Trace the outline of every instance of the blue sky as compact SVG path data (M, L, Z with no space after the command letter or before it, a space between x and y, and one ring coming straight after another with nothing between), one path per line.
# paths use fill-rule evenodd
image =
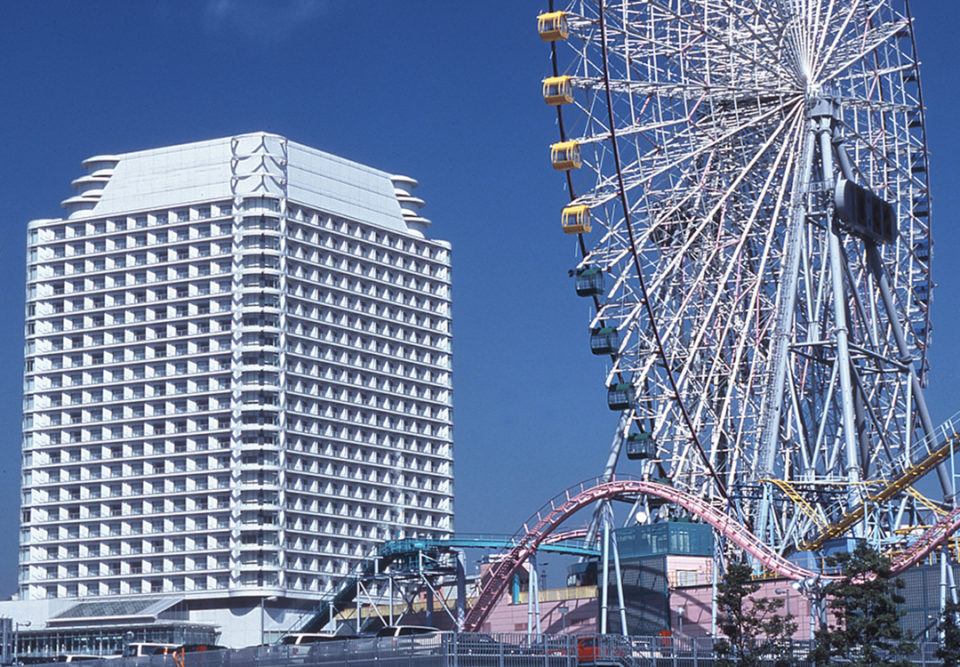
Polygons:
M15 590L16 564L25 225L32 218L57 216L85 157L264 130L388 171L415 176L436 237L450 240L454 248L454 360L457 529L464 532L512 533L542 502L569 485L601 471L615 422L604 401L603 366L587 349L587 304L575 296L566 271L576 263L574 244L559 231L558 212L565 199L562 180L550 167L546 147L556 139L555 114L541 101L540 81L549 71L549 51L536 35L535 18L547 1L491 0L482 3L368 0L158 0L147 2L53 0L41 3L6 3L0 29L0 75L5 93L0 110L0 201L4 201L0 252L0 422L0 507L0 534L0 597ZM957 136L956 27L960 22L960 2L919 0L914 3L932 157L935 297L930 405L937 422L960 409L960 274L952 269L960 244L958 225L960 146Z

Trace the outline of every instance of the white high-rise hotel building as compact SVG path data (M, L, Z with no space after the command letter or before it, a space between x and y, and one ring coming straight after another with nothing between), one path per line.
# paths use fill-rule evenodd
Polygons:
M453 532L453 493L449 243L424 237L429 222L417 213L423 202L409 193L416 183L266 133L255 134L89 159L83 163L88 173L72 182L77 194L63 202L68 218L34 220L29 224L19 590L20 599L172 594L187 600L249 596L306 601L328 595L382 540Z

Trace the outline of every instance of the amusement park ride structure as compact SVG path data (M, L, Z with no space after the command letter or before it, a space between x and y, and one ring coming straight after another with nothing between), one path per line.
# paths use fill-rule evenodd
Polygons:
M545 100L557 109L561 140L551 150L554 166L565 173L572 202L561 212L564 231L577 234L583 258L575 272L578 293L593 298L597 310L590 327L593 352L610 355L609 404L624 414L612 449L642 461L644 476L668 478L675 487L733 510L747 529L780 554L823 542L823 533L882 492L884 502L871 523L880 540L931 512L900 486L892 493L881 490L922 463L937 438L920 388L927 372L930 298L929 190L921 91L909 9L898 1L848 2L787 1L759 4L735 1L663 2L574 2L539 17L540 34L550 45L555 71L543 84ZM935 466L947 503L954 484L942 457ZM843 526L865 537L864 521Z
M543 82L544 100L556 108L560 136L549 152L554 168L564 173L571 202L561 210L563 232L576 235L582 259L574 271L577 294L593 299L590 351L609 357L608 403L622 414L604 475L610 480L621 453L642 461L642 478L664 482L701 503L701 508L672 499L770 569L798 579L783 560L796 552L821 549L830 539L849 534L901 554L895 562L901 568L957 528L951 456L957 437L953 419L935 429L923 396L930 331L930 201L923 105L913 28L907 0L844 1L786 0L761 4L739 0L570 0L538 17L539 36L550 45L553 71ZM929 501L911 486L934 469L944 497L941 503ZM728 517L744 533L735 538L712 512ZM916 539L916 526L934 526Z
M564 174L570 201L561 211L562 231L574 236L582 258L572 271L576 292L594 304L589 330L591 352L607 359L607 405L621 414L602 476L556 497L516 533L457 627L478 630L514 573L570 515L592 504L596 507L585 544L601 543L606 581L614 498L630 502L629 524L658 521L652 498L663 499L716 529L719 559L734 547L749 554L758 568L806 583L830 577L796 564L795 553L819 550L841 535L863 539L894 555L895 572L911 567L938 547L960 526L953 469L960 417L935 428L924 399L930 338L931 246L927 148L916 46L908 0L566 0L560 8L551 0L549 10L538 17L539 35L550 46L553 72L543 82L543 99L556 109L560 138L549 151L553 167ZM943 500L929 501L912 486L935 470ZM622 454L640 466L636 477L616 473Z

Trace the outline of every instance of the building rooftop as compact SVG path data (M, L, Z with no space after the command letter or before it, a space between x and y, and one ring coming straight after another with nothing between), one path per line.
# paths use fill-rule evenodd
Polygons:
M409 177L394 175L294 142L275 134L258 132L248 134L113 155L98 155L82 161L87 173L71 183L77 193L61 202L72 218L110 215L115 213L168 207L206 200L261 194L280 196L348 219L365 221L391 230L417 233L431 224L416 213L424 202L409 193L418 183Z

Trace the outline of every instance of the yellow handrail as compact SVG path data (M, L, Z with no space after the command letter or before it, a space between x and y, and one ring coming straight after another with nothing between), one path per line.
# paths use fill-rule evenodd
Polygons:
M910 495L917 499L920 503L940 516L944 516L949 512L938 505L911 486L907 486L904 490Z
M792 501L796 504L801 511L812 519L822 531L830 528L825 520L818 515L816 511L788 481L776 479L761 479L760 482L765 482L773 484L782 490L788 497Z
M887 500L908 488L936 466L950 456L960 436L956 431L944 435L945 436L940 445L925 458L917 463L905 469L901 475L875 494L847 513L827 529L823 530L819 536L804 546L805 549L816 550L820 548L826 540L837 537L864 517L866 503L876 504Z

